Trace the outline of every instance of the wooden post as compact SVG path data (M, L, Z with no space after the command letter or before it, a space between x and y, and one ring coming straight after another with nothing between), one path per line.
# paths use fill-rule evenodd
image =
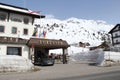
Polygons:
M35 59L34 55L34 51L35 51L33 46L31 47L30 48L30 58L33 64L35 62L34 59L35 61L34 57Z
M67 52L67 48L63 48L63 64L67 64L67 57L66 59Z

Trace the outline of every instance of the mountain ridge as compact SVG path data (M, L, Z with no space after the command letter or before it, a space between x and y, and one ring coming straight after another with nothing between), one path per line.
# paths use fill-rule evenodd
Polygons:
M40 19L35 20L35 25L39 25L38 28L38 33L42 33L43 30L47 32L46 37L46 38L51 39L61 39L65 40L70 44L82 42L89 42L91 46L96 46L102 43L100 42L103 42L102 37L108 33L110 29L111 30L114 26L114 25L107 24L107 22L100 20L90 20L80 19L72 17L70 18L65 20L61 20L53 18L49 19L50 18Z

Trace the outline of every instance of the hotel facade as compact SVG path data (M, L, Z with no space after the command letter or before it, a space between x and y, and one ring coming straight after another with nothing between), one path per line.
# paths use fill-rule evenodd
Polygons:
M57 40L41 39L32 37L34 30L35 26L34 25L34 20L37 18L45 18L45 16L37 13L35 13L25 8L15 6L6 4L0 3L0 55L18 55L28 59L31 59L33 62L34 64L40 58L44 56L44 57L48 55L50 49L57 49L62 48L63 50L63 55L66 54L67 54L67 49L69 46L66 41L62 40ZM42 53L42 56L41 55Z

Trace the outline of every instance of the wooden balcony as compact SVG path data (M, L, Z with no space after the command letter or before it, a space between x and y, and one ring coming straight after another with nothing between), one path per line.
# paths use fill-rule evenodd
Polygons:
M113 43L113 45L119 45L120 43L120 42L117 42Z
M16 44L26 44L28 40L20 38L8 37L0 37L0 43L4 43L7 44L5 43L11 44L9 43Z
M116 36L111 37L113 38L120 38L120 35Z

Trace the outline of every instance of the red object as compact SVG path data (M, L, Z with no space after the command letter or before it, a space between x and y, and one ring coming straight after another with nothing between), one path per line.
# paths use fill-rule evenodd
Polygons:
M34 48L34 45L32 44L31 48Z
M39 11L33 11L29 10L29 13L32 14L39 14L41 12Z

